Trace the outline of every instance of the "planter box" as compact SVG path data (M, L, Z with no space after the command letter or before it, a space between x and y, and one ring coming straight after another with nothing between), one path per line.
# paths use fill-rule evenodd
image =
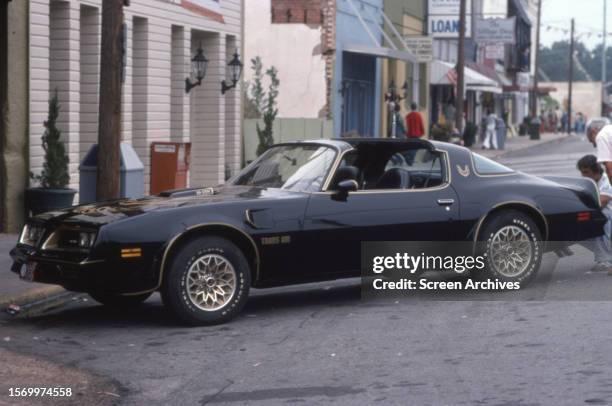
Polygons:
M72 206L76 190L67 188L63 189L37 188L28 188L26 191L26 209L34 215L46 212L66 208Z

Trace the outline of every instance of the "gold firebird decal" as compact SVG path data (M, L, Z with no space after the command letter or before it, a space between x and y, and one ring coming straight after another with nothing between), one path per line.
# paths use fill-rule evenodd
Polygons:
M469 177L470 175L470 170L468 165L464 165L466 166L462 168L460 165L457 165L457 170L460 175L464 177Z
M263 237L261 239L261 244L264 245L270 245L289 244L291 241L291 236L287 235L283 236L279 236Z

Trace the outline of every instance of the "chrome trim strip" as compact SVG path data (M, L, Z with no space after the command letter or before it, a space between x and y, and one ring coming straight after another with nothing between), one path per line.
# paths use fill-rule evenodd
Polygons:
M351 195L355 194L390 193L403 193L428 192L442 190L448 188L452 182L452 174L449 155L447 150L436 149L433 151L442 153L445 159L447 176L447 181L443 184L435 187L420 189L383 189L361 190L350 192ZM326 191L327 185L322 192L312 192L312 194L324 194L329 195L337 193L336 191ZM340 159L347 153L353 151L354 150L348 150L341 154ZM334 168L334 174L337 168Z

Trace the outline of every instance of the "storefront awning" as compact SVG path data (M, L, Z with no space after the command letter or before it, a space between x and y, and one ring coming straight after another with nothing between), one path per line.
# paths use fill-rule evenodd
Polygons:
M481 74L498 83L499 86L503 88L503 87L512 85L512 80L508 78L505 74L499 72L493 67L473 62L466 62L466 66L475 71Z
M343 51L352 53L363 54L387 59L391 59L409 62L413 63L417 62L417 61L414 55L408 52L399 50L392 49L387 47L377 46L369 46L357 44L348 44L343 47Z
M536 89L532 86L531 86L527 88L520 88L520 87L516 85L512 85L510 86L504 86L504 92L532 92ZM548 94L552 92L556 92L558 88L551 86L538 86L538 94L540 95L544 95Z
M444 85L457 86L457 74L454 64L447 62L436 60L431 63L430 85ZM502 89L497 82L465 66L465 82L466 90L470 90L497 93L501 93Z

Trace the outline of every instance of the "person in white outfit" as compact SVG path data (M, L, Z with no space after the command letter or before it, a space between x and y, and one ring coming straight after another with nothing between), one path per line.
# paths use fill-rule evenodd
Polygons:
M486 136L483 145L483 149L498 149L497 140L497 134L496 130L497 124L497 116L489 110L487 111L486 126Z
M600 197L600 204L603 213L608 220L604 227L604 235L586 242L585 246L592 251L594 255L595 265L590 272L608 271L609 273L612 269L612 186L607 175L595 155L587 155L578 160L577 167L582 176L592 179L598 186Z

